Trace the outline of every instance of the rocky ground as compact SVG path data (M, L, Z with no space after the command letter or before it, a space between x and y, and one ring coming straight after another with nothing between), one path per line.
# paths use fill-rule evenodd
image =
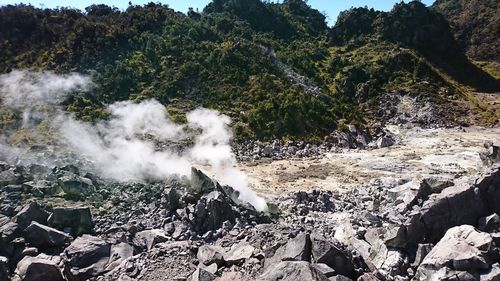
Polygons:
M238 199L238 192L227 186L222 186L194 167L190 178L175 178L153 183L120 183L106 180L73 165L47 166L38 164L22 165L0 164L0 280L317 280L500 280L500 210L500 191L499 148L494 144L500 133L498 128L408 129L388 127L380 137L389 136L395 142L389 147L381 147L369 142L364 149L350 149L332 146L320 156L289 155L282 160L274 154L260 155L258 160L240 162L239 167L249 175L254 189L267 199L269 210L263 214ZM287 151L286 144L276 144L273 152Z

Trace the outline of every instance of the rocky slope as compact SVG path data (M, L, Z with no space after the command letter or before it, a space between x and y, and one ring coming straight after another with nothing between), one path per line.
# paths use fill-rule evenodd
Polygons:
M476 164L481 170L449 170L450 178L436 171L408 181L390 177L362 182L347 189L322 189L281 192L268 198L268 212L261 213L238 199L238 193L229 186L222 186L193 167L191 178L171 178L162 182L138 183L120 183L104 179L71 165L50 167L38 164L16 165L2 163L0 175L0 228L1 280L291 280L457 280L496 280L500 277L499 248L500 218L498 214L500 188L499 147L489 143ZM434 161L428 160L429 170Z

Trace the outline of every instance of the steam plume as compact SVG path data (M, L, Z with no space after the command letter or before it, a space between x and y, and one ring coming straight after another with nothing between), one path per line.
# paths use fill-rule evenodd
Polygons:
M79 74L59 75L49 72L15 71L8 74L0 75L0 94L4 107L23 110L23 126L35 121L33 117L42 118L56 128L59 135L60 147L67 147L81 157L92 161L96 169L102 176L121 181L133 180L138 181L153 180L161 180L173 175L190 176L191 165L208 165L212 174L223 184L227 184L240 191L240 199L249 202L259 210L264 210L266 205L263 199L259 197L249 188L247 176L233 167L236 161L230 145L232 135L229 128L230 118L216 111L202 108L197 109L187 114L187 125L175 124L170 118L163 105L153 99L139 103L128 101L118 102L107 106L111 116L108 120L93 124L75 120L72 115L63 112L57 106L67 95L76 91L89 91L92 87L91 78ZM151 139L167 143L181 141L194 137L194 144L180 152L167 147L159 151ZM40 114L41 108L48 105L55 107L50 114ZM193 129L198 130L198 134L192 135Z

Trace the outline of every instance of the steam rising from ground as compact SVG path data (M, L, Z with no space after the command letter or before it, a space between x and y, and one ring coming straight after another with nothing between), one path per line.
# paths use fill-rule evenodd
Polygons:
M215 176L222 184L228 184L241 192L240 199L250 203L260 210L266 209L266 203L249 188L247 176L233 167L236 161L230 146L232 135L229 129L230 119L216 111L202 108L197 109L187 114L187 125L176 124L170 119L165 107L155 100L150 100L139 103L134 103L130 101L118 102L108 106L111 116L108 120L95 124L87 123L74 119L72 115L63 112L57 106L69 93L88 91L93 86L90 78L79 74L59 75L49 72L14 71L8 74L0 75L0 93L3 106L23 111L23 126L27 126L42 119L56 128L59 134L60 146L65 146L82 157L92 161L97 171L106 177L121 181L134 180L138 181L151 180L161 180L174 175L189 176L192 165L208 165ZM162 143L172 143L193 139L194 144L179 152L167 147L159 151L153 140ZM50 115L42 112L41 107L54 106Z

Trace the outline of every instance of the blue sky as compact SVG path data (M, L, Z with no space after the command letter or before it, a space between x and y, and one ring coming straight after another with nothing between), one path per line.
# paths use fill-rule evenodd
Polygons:
M308 4L317 9L323 12L328 16L328 20L330 24L334 23L339 12L350 8L351 7L357 7L366 6L385 11L390 10L395 3L400 2L399 0L309 0ZM75 0L71 1L65 0L0 0L0 5L3 5L19 3L29 3L35 6L41 6L49 8L61 7L65 7L69 6L75 8L82 9L94 3L101 4L105 4L117 7L124 10L128 5L129 0ZM161 1L152 1L167 4L172 8L178 11L185 12L191 7L202 10L210 0L163 0ZM136 5L141 5L152 0L131 0L132 3ZM423 0L421 1L427 5L432 4L435 0Z

